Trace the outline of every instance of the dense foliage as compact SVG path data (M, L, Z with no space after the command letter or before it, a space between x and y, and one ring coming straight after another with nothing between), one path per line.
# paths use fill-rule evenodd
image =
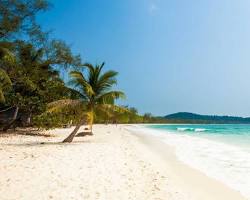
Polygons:
M0 118L6 129L10 127L15 120L21 119L24 124L31 125L31 118L35 119L34 123L38 125L41 118L37 117L46 111L48 104L54 101L62 99L77 98L77 93L66 85L60 76L60 72L66 72L70 69L81 65L81 61L78 55L73 55L69 46L62 41L54 39L50 40L47 33L43 32L36 21L36 15L40 12L49 9L49 2L45 0L1 0L0 7L0 96L0 108L12 107L15 108L15 113L10 113L7 117L0 111Z
M24 125L48 128L66 126L79 123L83 117L89 116L91 122L102 123L141 123L150 121L153 117L147 113L145 116L140 116L135 108L130 108L126 106L119 106L115 105L115 99L125 95L121 92L112 90L112 86L116 83L116 78L117 72L111 70L106 72L102 73L102 69L104 64L95 66L88 64L83 65L79 55L74 55L68 45L61 40L51 39L48 33L43 31L36 20L36 16L41 12L48 10L50 6L49 0L0 0L0 123L5 131L18 121L22 123L18 125ZM60 74L69 72L72 79L70 84L64 82ZM3 113L6 109L8 113ZM90 115L86 113L93 113Z

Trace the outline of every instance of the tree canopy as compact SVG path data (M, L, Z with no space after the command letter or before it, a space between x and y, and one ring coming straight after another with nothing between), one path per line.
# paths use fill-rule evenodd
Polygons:
M86 73L79 71L71 71L70 74L72 78L70 84L74 86L75 90L79 93L79 98L82 104L86 105L86 110L85 110L87 118L86 121L90 126L90 130L92 133L92 126L94 119L95 115L99 112L105 113L108 115L109 109L115 110L118 108L114 106L115 99L121 98L125 98L125 94L120 91L112 90L113 86L117 84L116 75L117 77L118 73L112 70L107 71L103 73L104 62L100 65L93 66L92 64L86 63L82 65L86 69ZM77 132L82 122L81 120L80 123L64 142L71 142L74 136Z
M36 19L37 13L44 11L48 9L50 5L48 1L46 0L0 0L0 39L3 40L3 39L12 41L16 39L25 35L31 37L35 35L35 33L37 33L41 31L41 27L37 24Z
M119 74L114 70L103 71L104 63L97 65L93 65L89 63L83 64L80 55L75 55L69 46L64 41L55 38L51 39L49 33L43 30L36 20L38 14L47 10L52 6L48 0L0 0L0 109L5 110L6 107L16 108L12 116L2 118L2 112L0 112L0 125L3 124L3 129L6 130L18 119L22 119L23 125L34 125L40 127L49 128L61 126L69 123L76 124L87 119L92 128L93 119L98 123L122 123L143 122L143 117L140 116L135 108L131 108L115 105L115 99L125 97L123 92L114 90L113 86L117 84L116 76ZM70 82L65 82L61 74L69 74L71 78Z

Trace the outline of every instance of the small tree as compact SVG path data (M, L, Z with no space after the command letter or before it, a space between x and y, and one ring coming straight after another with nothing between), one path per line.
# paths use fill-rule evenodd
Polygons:
M87 121L89 125L92 134L92 127L94 120L94 116L97 110L108 110L112 108L117 109L117 106L114 106L115 99L119 98L123 98L125 97L124 93L120 91L115 91L111 89L117 82L116 77L118 73L114 71L110 70L102 73L102 70L104 66L104 62L100 65L93 66L92 64L87 63L82 66L87 67L87 74L83 74L82 72L76 71L72 71L70 74L72 78L71 82L80 95L80 102L86 105L86 114L84 119L77 125L73 131L63 142L71 142L84 121Z

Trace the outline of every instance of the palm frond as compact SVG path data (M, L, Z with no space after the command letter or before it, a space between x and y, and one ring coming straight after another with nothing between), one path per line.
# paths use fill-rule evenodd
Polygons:
M76 86L76 87L80 87L83 91L83 92L87 93L88 96L91 96L95 94L91 85L86 80L84 76L81 72L77 71L73 71L69 73L72 78L70 82L70 84L72 84Z
M126 98L125 94L123 92L119 91L111 91L109 92L108 92L104 94L103 94L97 98L97 102L103 104L114 104L114 101L119 98L124 99Z
M97 90L97 93L101 93L101 91L106 90L111 88L112 86L117 84L117 81L115 77L119 74L118 73L114 71L110 70L111 71L108 71L103 74L99 77L96 90Z
M94 71L94 66L92 64L88 63L85 63L81 66L86 67L91 71Z
M104 114L105 115L108 117L112 116L114 113L118 113L122 114L123 113L129 113L129 110L123 107L115 105L107 104L100 104L96 106L95 111L95 112Z
M105 64L105 63L104 61L101 65L97 65L96 68L96 73L99 78L101 73L101 72Z
M86 66L88 70L87 71L87 77L84 73L77 71L72 71L70 74L72 78L70 81L70 84L75 86L76 90L77 90L82 93L83 96L87 98L84 99L88 102L88 106L89 110L93 109L93 107L100 105L98 104L103 104L107 105L110 104L114 104L116 99L121 98L125 98L125 94L123 92L119 91L112 91L112 87L117 83L116 77L118 73L112 70L102 73L102 69L103 69L105 62L100 65L93 66L92 64L86 63L83 65Z
M74 108L77 109L81 106L84 106L84 103L82 101L78 100L66 99L62 99L64 100L60 100L52 102L47 105L47 112L49 113L53 113L58 112L67 107L70 107L74 109Z

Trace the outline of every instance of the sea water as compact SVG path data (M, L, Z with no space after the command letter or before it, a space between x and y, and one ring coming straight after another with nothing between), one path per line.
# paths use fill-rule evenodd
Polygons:
M238 191L249 200L250 198L250 125L235 125L229 124L231 125L146 125L140 128L144 131L158 137L166 143L175 147L177 158L188 165L201 171L207 175L216 179L222 182L228 186Z

